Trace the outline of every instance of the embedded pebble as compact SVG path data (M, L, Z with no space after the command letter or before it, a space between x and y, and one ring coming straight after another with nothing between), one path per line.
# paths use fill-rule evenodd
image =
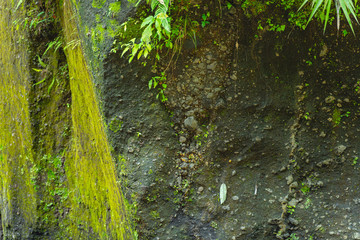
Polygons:
M239 199L239 197L238 196L234 196L231 198L235 201L238 201Z
M294 180L292 175L290 175L286 177L287 183L289 186L293 181Z

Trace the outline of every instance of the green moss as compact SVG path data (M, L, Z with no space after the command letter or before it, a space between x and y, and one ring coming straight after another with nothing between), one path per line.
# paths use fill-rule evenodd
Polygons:
M339 109L337 108L336 107L333 111L332 118L333 127L334 125L335 127L339 125L341 121L341 113Z
M120 1L118 2L110 3L109 6L109 11L110 13L115 15L119 13L121 9L121 3Z
M36 219L35 192L30 179L30 169L33 161L31 128L29 112L29 105L27 100L29 87L29 70L27 66L28 59L26 42L24 40L27 33L20 27L13 23L22 21L25 16L24 10L20 7L14 12L15 6L12 0L4 0L0 2L0 108L0 182L1 212L3 228L5 237L9 235L6 231L6 227L17 224L26 224L21 229L22 233L17 232L16 234L26 237L28 234L28 229L34 225Z
M71 193L69 196L70 200L70 220L68 229L70 236L81 238L86 238L86 234L93 230L95 237L102 239L130 239L130 228L127 222L124 199L115 176L115 169L111 155L109 146L94 90L94 86L85 61L81 47L78 46L74 48L65 50L69 66L70 82L72 97L72 110L73 138L71 149L67 154L66 169L68 182ZM79 37L69 1L65 1L64 7L63 26L66 42L70 42ZM85 231L80 231L81 226Z
M102 8L106 2L106 0L93 0L92 5L94 8Z
M119 118L114 118L114 120L113 118L109 124L109 129L114 132L116 133L116 132L120 130L123 123L124 122L118 119Z

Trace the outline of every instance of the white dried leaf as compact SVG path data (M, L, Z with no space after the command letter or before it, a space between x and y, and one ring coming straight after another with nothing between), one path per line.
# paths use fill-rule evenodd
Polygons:
M222 183L220 187L220 204L223 204L226 200L227 192L227 188L226 184Z

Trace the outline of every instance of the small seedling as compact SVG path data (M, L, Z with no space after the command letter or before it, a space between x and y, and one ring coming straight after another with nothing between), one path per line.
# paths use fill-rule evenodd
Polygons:
M301 189L300 189L303 194L305 195L310 192L310 187L303 183L302 182L302 186Z
M289 240L299 240L299 236L298 238L295 233L293 233L289 236L291 237L287 239Z
M226 3L228 10L230 10L232 6L232 4L228 2L226 2Z
M208 24L210 24L210 22L206 20L210 17L210 12L206 12L208 13L202 15L202 20L201 25L203 28Z
M309 112L306 112L304 115L304 117L306 120L310 119Z
M287 208L287 212L292 215L295 211L295 206L288 205Z
M358 161L359 158L357 157L356 156L353 160L353 161L352 165L356 165Z

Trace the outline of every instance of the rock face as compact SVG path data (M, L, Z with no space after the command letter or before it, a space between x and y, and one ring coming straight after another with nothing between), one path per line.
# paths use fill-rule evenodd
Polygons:
M107 160L111 154L106 144L111 145L114 164L110 161L98 168L102 173L115 168L116 176L121 181L123 193L136 212L138 239L222 239L360 239L359 156L360 143L358 137L360 131L359 104L360 72L358 62L359 43L333 36L312 38L308 32L292 31L285 36L279 33L249 31L244 15L238 6L223 11L222 19L213 22L198 32L199 45L195 48L187 41L172 72L168 77L166 93L168 101L162 103L156 99L157 90L148 90L148 82L153 75L149 65L144 67L138 62L129 63L111 50L114 39L105 33L101 41L97 37L113 17L121 23L136 10L124 3L120 14L114 17L108 14L108 2L101 8L93 8L91 1L79 1L77 6L80 34L94 85L96 86L104 123L99 116L96 121L107 126L107 140L104 136L100 142L90 137L103 134L80 134L94 122L73 124L81 146L106 146ZM25 228L26 224L13 226L6 220L3 197L1 217L7 238L20 227ZM219 199L220 186L224 183L227 187L227 200L221 205ZM52 238L34 231L28 238L37 239ZM95 159L99 155L85 149L77 152L86 157L89 151ZM72 89L73 104L82 93ZM96 105L85 104L81 106L91 106L83 112L91 114ZM106 193L117 188L115 183L108 189L98 189ZM90 202L101 197L90 195ZM38 105L34 104L32 108L35 113ZM81 111L80 104L75 110ZM108 208L98 207L107 212Z
M116 114L125 115L123 132L110 133L116 150L129 161L128 194L136 193L142 227L138 229L141 239L285 239L293 237L304 239L350 239L357 235L359 204L353 204L359 190L358 179L358 141L359 121L357 115L358 94L355 90L357 82L356 56L351 53L357 51L358 45L349 45L349 52L343 52L333 43L338 40L331 37L320 39L331 54L323 55L310 66L304 62L308 59L307 49L316 44L308 41L306 33L294 32L289 39L280 40L273 34L263 34L262 39L247 44L245 34L236 34L238 17L226 12L223 17L230 27L224 29L218 22L208 27L206 38L201 39L201 46L196 49L184 49L176 66L175 75L168 79L167 102L162 107L145 87L148 76L139 68L118 62L116 55L107 56L104 84L110 86L104 93L105 111L108 120ZM219 201L219 189L222 182L227 184L229 198L222 206ZM318 56L323 48L315 47L311 55ZM117 104L112 91L125 101ZM129 90L129 83L140 82L130 88L137 90ZM128 146L136 150L131 153L126 152ZM341 63L345 67L334 66L334 61ZM166 117L166 110L173 113L170 118ZM136 132L141 132L143 136L136 138ZM341 77L337 75L336 71L342 71ZM212 44L215 38L219 45ZM121 81L116 80L122 75Z

